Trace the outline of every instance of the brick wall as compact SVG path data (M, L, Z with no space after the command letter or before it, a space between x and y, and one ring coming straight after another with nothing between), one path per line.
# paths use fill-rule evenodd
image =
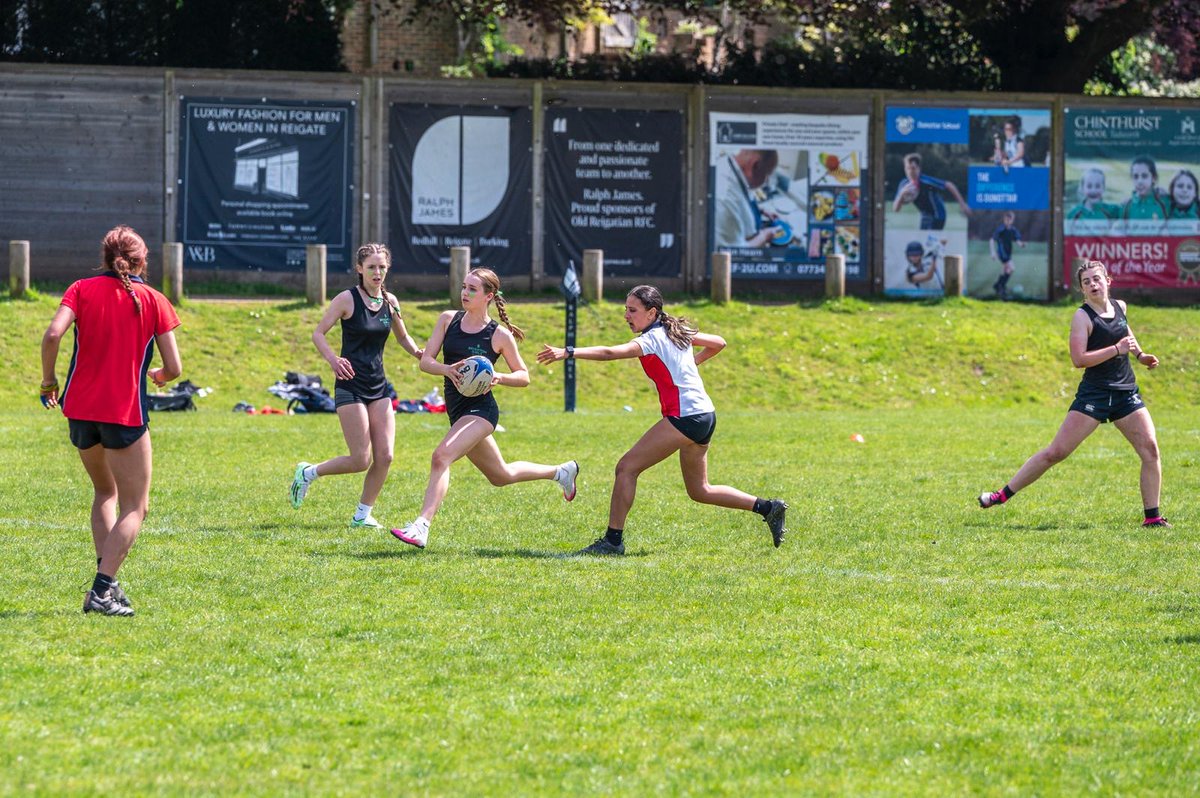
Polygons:
M455 26L449 18L435 18L406 25L400 24L407 10L403 4L398 8L384 0L359 0L346 14L341 37L344 62L347 69L357 74L426 77L439 77L441 66L455 63L457 55ZM375 65L370 64L370 35L372 6L377 14L377 48Z

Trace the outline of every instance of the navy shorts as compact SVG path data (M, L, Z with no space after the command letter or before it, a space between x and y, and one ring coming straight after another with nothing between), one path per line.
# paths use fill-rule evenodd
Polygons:
M715 431L716 421L715 413L711 412L684 417L666 417L670 424L690 440L699 445L707 445L711 440Z
M334 394L335 409L350 404L362 404L367 405L372 403L381 399L391 399L385 392L377 396L362 396L348 389L335 387Z
M447 414L451 425L455 424L459 419L465 416L473 416L482 418L488 421L494 429L498 424L500 412L493 393L491 391L476 397L465 397L448 393L446 398L447 408Z
M1103 423L1117 421L1145 407L1137 389L1127 390L1113 390L1080 385L1070 409L1087 415Z
M123 449L135 443L148 429L148 425L131 426L84 420L68 419L69 435L72 444L79 449L89 449L99 443L106 449Z

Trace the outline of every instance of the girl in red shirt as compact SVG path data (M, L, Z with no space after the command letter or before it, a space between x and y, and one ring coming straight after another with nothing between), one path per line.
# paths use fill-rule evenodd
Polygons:
M83 613L96 612L106 615L131 616L135 613L115 577L139 532L147 511L152 465L145 380L148 376L160 387L180 376L182 366L173 331L181 322L166 297L144 282L148 247L132 228L121 225L108 232L102 243L103 273L71 284L43 337L41 399L45 408L63 407L72 441L95 488L90 521L97 558L97 574L84 602ZM74 323L75 331L74 350L61 394L55 371L61 338ZM161 368L149 368L156 341L163 364Z

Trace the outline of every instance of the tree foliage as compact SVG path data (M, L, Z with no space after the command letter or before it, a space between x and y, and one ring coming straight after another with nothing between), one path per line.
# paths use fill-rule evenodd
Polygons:
M1139 36L1169 50L1173 57L1161 62L1164 78L1187 80L1200 76L1200 4L1192 0L897 0L668 0L634 3L629 0L580 0L579 5L600 6L610 12L635 9L638 13L651 14L672 11L711 22L718 30L718 45L729 57L709 79L719 82L750 82L771 85L816 85L924 89L962 89L1081 93L1089 80L1099 77L1119 86L1121 75L1113 69L1115 55ZM760 47L748 46L745 36L751 25L775 21L789 24L795 35ZM520 17L554 22L571 0L521 0ZM432 8L444 0L416 0Z
M327 71L342 69L339 37L341 17L351 0L19 0L4 3L0 19L0 59L31 62Z

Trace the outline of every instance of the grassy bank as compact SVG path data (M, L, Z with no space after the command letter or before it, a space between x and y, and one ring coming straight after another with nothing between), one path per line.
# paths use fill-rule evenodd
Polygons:
M701 301L668 306L728 340L729 348L702 371L719 406L755 409L802 407L818 409L855 408L1060 406L1073 392L1080 374L1070 367L1065 350L1072 306L986 303L967 299L917 304L848 299L837 303L773 305L737 303L721 306ZM259 404L272 399L264 390L288 369L330 376L309 338L321 311L297 301L191 301L180 311L184 326L178 333L188 379L217 391L207 404L227 409L240 400ZM1156 372L1137 371L1150 401L1176 405L1192 402L1200 386L1200 310L1133 307L1131 322L1144 346L1164 363ZM0 357L13 366L0 375L0 407L25 401L40 376L37 345L58 300L49 295L33 301L0 301ZM561 367L539 368L533 356L542 342L562 343L563 311L561 303L515 301L510 316L529 336L521 351L531 369L534 384L505 398L512 407L549 408L562 407ZM655 400L635 363L579 364L579 409L583 410L654 406ZM630 338L619 303L607 302L579 310L579 344L618 343ZM388 373L402 397L419 397L436 383L394 344L387 352ZM428 301L403 305L407 326L421 343L445 304Z

